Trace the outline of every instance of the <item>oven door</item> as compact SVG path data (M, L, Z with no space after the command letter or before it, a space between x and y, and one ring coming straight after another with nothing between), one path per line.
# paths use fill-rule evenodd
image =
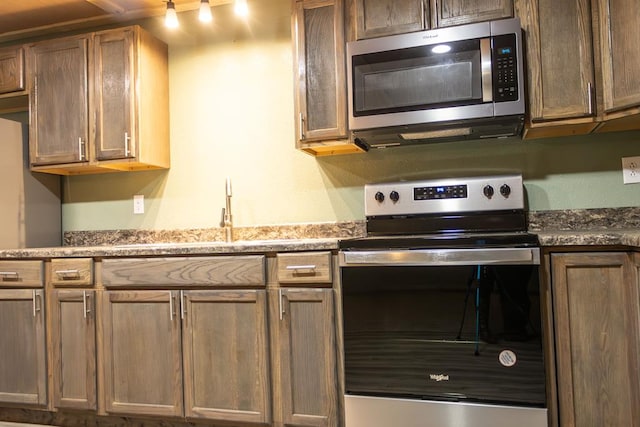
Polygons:
M443 249L356 251L340 251L344 335L346 427L450 427L547 426L547 419L538 269L539 248L485 248L481 249Z

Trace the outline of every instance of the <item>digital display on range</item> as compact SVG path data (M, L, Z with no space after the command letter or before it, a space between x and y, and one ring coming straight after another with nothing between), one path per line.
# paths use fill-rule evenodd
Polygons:
M414 188L414 200L431 200L442 199L463 198L467 198L467 185L453 185L449 186L440 186L418 187Z

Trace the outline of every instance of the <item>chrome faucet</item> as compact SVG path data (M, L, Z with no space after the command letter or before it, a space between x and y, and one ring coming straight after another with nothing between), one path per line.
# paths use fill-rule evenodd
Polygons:
M222 208L222 216L221 225L225 231L225 236L226 242L233 242L233 226L231 210L231 200L232 194L231 185L231 181L228 176L226 179L225 193L226 197L226 204L224 208Z

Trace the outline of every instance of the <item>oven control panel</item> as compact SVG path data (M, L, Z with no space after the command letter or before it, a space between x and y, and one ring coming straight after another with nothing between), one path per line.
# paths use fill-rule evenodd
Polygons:
M365 189L365 212L366 216L469 212L478 211L524 209L524 189L521 175L503 175L497 176L458 178L417 181L406 181L372 184L366 184Z
M466 184L461 185L451 185L439 186L417 187L414 188L414 200L426 200L441 199L462 198L466 198L468 194L467 192L468 188Z

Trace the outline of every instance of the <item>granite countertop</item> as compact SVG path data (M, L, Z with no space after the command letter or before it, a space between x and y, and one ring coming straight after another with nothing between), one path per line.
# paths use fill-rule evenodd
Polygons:
M19 249L0 249L0 258L7 259L33 258L92 257L165 256L288 252L293 251L338 250L338 240L365 236L365 221L348 221L333 223L249 227L234 229L236 240L228 243L224 241L223 230L219 228L200 230L128 230L73 232L65 232L64 245L59 247ZM640 249L640 207L578 210L528 212L529 231L538 235L541 246L547 248L574 246L604 246Z
M116 245L92 246L69 246L42 248L0 250L0 258L8 259L15 258L52 258L75 257L111 257L195 255L218 254L263 253L298 251L329 250L338 249L338 238L309 238L307 239L286 239L235 241L230 243L217 241L203 242L175 242L135 243Z

